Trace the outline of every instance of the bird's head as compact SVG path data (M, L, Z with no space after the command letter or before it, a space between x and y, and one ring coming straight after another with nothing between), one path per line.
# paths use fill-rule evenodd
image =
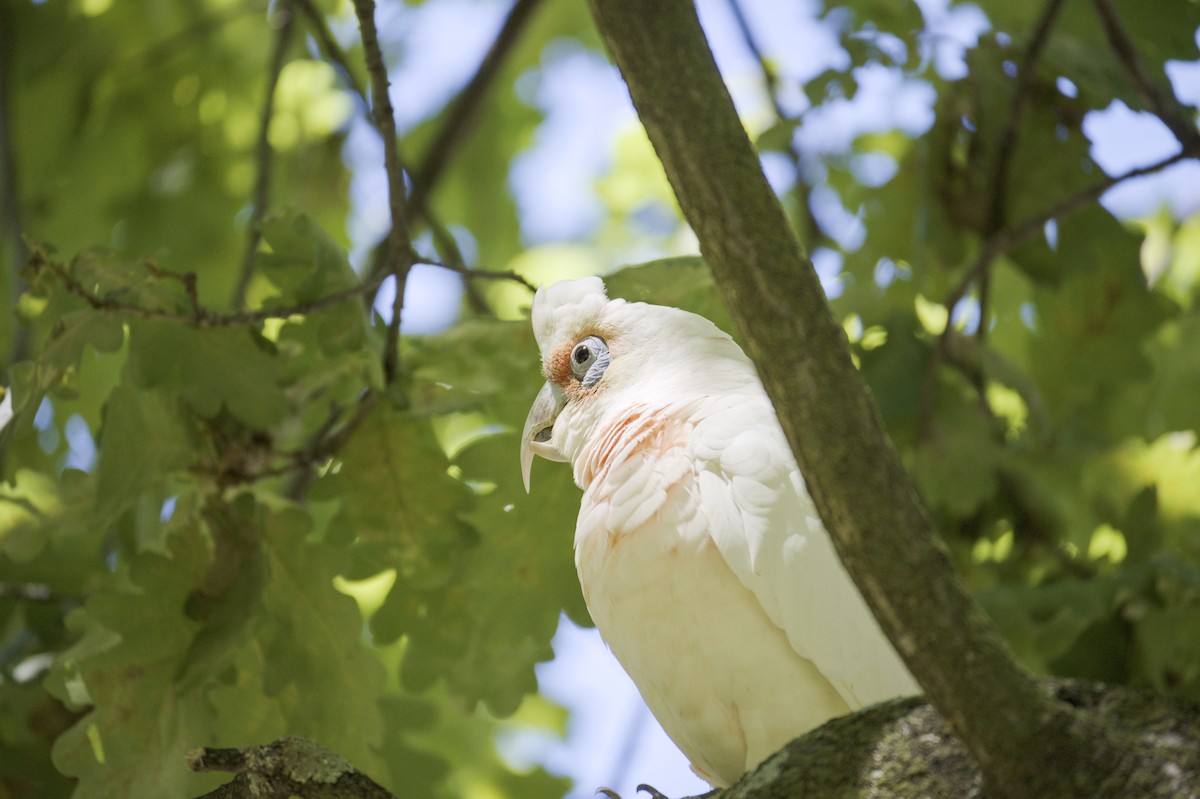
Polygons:
M533 403L522 433L521 466L525 489L529 491L531 466L535 454L552 461L573 462L597 426L609 414L629 404L680 400L690 392L711 386L716 372L743 380L750 365L735 343L705 318L674 308L608 299L603 282L596 276L540 287L533 300L531 316L546 381Z

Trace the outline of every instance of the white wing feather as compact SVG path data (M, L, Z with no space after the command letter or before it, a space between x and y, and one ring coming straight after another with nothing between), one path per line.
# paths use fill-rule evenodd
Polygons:
M710 533L724 559L743 585L752 591L771 620L785 632L794 650L813 663L853 710L889 698L919 693L919 688L883 634L839 560L813 504L768 399L760 390L709 399L691 437L702 513L710 519Z

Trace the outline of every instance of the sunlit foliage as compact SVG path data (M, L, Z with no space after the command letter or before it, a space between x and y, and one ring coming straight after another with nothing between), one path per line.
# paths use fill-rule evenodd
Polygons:
M4 206L5 313L0 338L14 413L0 443L0 794L16 796L193 796L220 780L187 771L183 755L199 745L242 746L290 734L311 737L403 796L559 797L567 780L505 764L493 745L501 726L563 730L563 714L538 695L533 665L545 660L561 613L586 624L569 548L578 498L567 469L538 467L532 499L520 488L516 433L541 378L525 313L528 285L654 259L610 276L612 295L681 305L729 325L702 263L686 256L694 249L644 135L632 125L619 130L592 193L597 218L564 240L537 240L516 201L512 174L546 127L536 89L575 52L603 59L584 4L519 1L490 61L462 95L415 111L394 95L411 192L404 231L417 253L407 261L362 236L387 210L386 190L364 191L351 213L351 164L382 153L369 122L370 82L351 2L43 0L0 5L0 50L10 203ZM939 37L914 3L861 0L814 13L847 62L800 81L777 70L750 30L760 101L746 119L806 247L813 253L891 434L966 578L1025 663L1036 672L1092 677L1200 699L1200 215L1119 220L1096 201L1113 180L1092 160L1087 115L1116 101L1158 114L1190 160L1200 156L1194 109L1175 101L1165 70L1171 60L1196 60L1200 5L1177 0L976 4L992 24L955 69L942 68ZM870 130L839 146L804 148L821 117L843 107L881 69L934 98L931 121ZM387 291L414 260L508 275L466 278L461 321L443 333L398 336ZM413 48L399 2L377 8L385 60L398 70Z

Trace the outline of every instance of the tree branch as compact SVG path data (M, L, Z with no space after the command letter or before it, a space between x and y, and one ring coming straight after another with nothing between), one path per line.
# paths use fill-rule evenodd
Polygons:
M389 236L400 250L389 254L396 257L406 255L412 249L408 234L404 179L397 148L397 137L393 108L388 90L389 80L379 44L374 18L375 6L373 0L354 0L354 8L358 18L365 59L371 83L372 109L372 120L383 141L384 151L384 165L387 179L389 208L391 221Z
M472 78L453 100L420 165L412 171L412 189L408 202L408 212L414 218L423 218L433 230L443 258L453 263L457 249L444 225L432 218L429 200L452 155L465 139L479 106L489 90L503 63L517 43L540 0L516 0L496 37ZM386 250L380 247L367 274L374 274L386 268L383 261ZM483 305L481 299L468 287L468 294L474 307L478 309ZM463 274L471 273L464 265Z
M395 381L399 373L399 344L400 330L407 276L409 270L406 266L402 273L395 272L395 292L392 299L391 316L388 327L383 359L383 370L385 382L390 385Z
M915 698L888 701L832 721L794 741L721 794L720 799L956 799L987 796L985 780L955 736L929 705ZM1046 692L1063 704L1074 706L1114 727L1133 730L1146 741L1147 758L1164 778L1128 792L1127 799L1175 799L1195 795L1200 759L1200 707L1188 702L1122 687L1105 686L1083 680L1043 679Z
M189 324L199 327L224 327L259 324L271 319L287 319L293 316L302 316L321 311L348 300L373 294L386 278L386 273L363 281L356 285L304 303L231 313L216 312L199 304L194 273L176 274L146 261L145 267L156 277L180 282L184 287L192 311L186 313L126 303L107 295L99 296L88 289L73 276L67 268L51 259L43 251L35 250L30 257L30 265L33 270L48 269L59 279L68 293L81 299L94 309L149 319L159 319ZM453 271L471 278L513 281L532 291L536 289L524 277L511 271L497 272L446 265L422 259L417 262Z
M515 46L541 0L516 0L488 51L471 79L452 102L420 165L413 174L413 183L410 201L414 214L424 214L433 188L442 175L452 155L470 131L470 126L482 101L499 72L504 61Z
M346 55L334 37L325 17L311 0L293 0L307 19L320 48L324 53L326 58L336 66L366 112L370 114L371 104L365 89L359 82L350 66Z
M292 471L300 471L285 493L293 501L301 500L316 475L314 468L325 459L333 456L348 441L380 399L381 391L369 387L360 397L350 418L338 428L338 423L344 414L344 408L334 408L320 429L311 436L308 445L302 450L288 454L292 460Z
M78 281L67 268L49 258L43 252L35 251L29 260L33 269L48 269L61 281L68 292L84 301L93 309L124 314L141 318L169 320L204 327L222 327L258 324L270 319L286 319L292 316L310 314L375 291L386 275L325 296L307 303L231 313L220 313L200 306L196 300L195 274L178 275L154 266L150 271L160 276L180 281L185 285L192 311L186 314L164 309L144 307L118 300L110 296L97 296Z
M272 16L272 21L276 26L276 33L269 62L267 82L261 109L259 130L255 154L257 173L252 203L252 211L247 226L247 237L241 267L232 300L233 307L239 311L245 304L245 296L254 268L261 237L261 224L266 214L269 200L271 171L273 151L271 147L269 135L274 109L274 98L290 40L294 21L294 14L290 2L283 0Z
M511 279L523 284L531 290L536 289L520 276L510 272L497 272L473 269L466 266L453 237L428 206L427 199L433 184L429 183L424 191L419 196L415 191L409 196L406 206L409 216L422 218L432 231L436 248L443 260L443 268L471 277L486 279ZM320 47L326 58L338 68L347 84L364 108L370 113L371 103L364 88L357 80L344 52L332 35L325 18L310 0L294 0L308 20ZM487 307L469 282L467 286L468 297L476 311L483 312ZM401 157L398 162L402 172L412 172ZM461 95L457 103L464 101Z
M989 184L990 194L987 217L984 223L984 236L990 243L999 236L1006 222L1008 180L1019 131L1020 122L1032 85L1037 63L1048 40L1051 29L1064 0L1048 0L1022 57L1009 113L1000 136L996 159ZM953 302L947 302L947 324L938 339L925 373L921 405L918 417L918 438L924 440L929 433L939 371L947 356L953 315L957 305L973 283L979 286L979 322L975 337L983 344L987 336L990 292L990 268L997 255L989 253L987 258L982 257L959 285ZM981 371L968 376L978 393L981 405L986 408L986 375Z
M1191 116L1183 111L1175 100L1159 89L1146 70L1128 33L1121 22L1111 0L1092 0L1111 47L1129 76L1134 87L1147 106L1173 133L1185 151L1200 152L1200 132Z
M1063 0L1048 0L1020 63L1011 107L1004 126L990 184L991 194L985 231L987 237L1002 229L1006 221L1009 176L1012 158L1016 148L1020 124L1036 72L1037 63L1046 44L1055 19L1063 4ZM975 335L981 343L987 338L990 290L990 272L986 271L979 278L979 322ZM987 403L983 393L984 384L979 383L981 402Z
M965 296L971 284L989 269L995 259L1043 231L1048 222L1061 219L1089 204L1120 183L1160 171L1184 160L1200 157L1200 142L1194 152L1181 152L1153 164L1132 169L1119 175L1107 177L1063 199L1016 225L995 235L987 242L974 263L945 302L950 313Z
M598 29L629 85L630 94L740 333L775 405L815 503L843 561L882 626L927 693L930 700L964 742L996 797L1094 797L1119 795L1107 780L1125 766L1117 735L1053 698L1018 665L990 622L965 589L884 432L879 414L850 358L845 337L829 309L812 266L804 256L766 179L718 72L690 0L590 0ZM1087 776L1109 789L1083 791L1076 779Z
M197 799L260 799L267 797L303 796L307 799L396 799L393 795L332 752L302 738L288 737L263 746L255 746L244 749L210 748L197 749L187 754L187 766L195 772L224 772L237 774L236 779Z
M1003 129L990 183L991 193L988 216L986 223L986 234L990 235L1004 228L1006 214L1008 179L1012 157L1015 152L1021 118L1032 86L1038 60L1049 38L1049 33L1063 4L1063 0L1048 0L1018 67L1017 81L1008 115Z
M781 122L790 120L779 97L779 80L777 72L766 57L755 36L739 0L729 0L729 5L742 38L748 49L759 65L765 87L777 120ZM813 212L809 198L810 185L804 180L801 154L793 136L788 136L787 155L795 171L795 181L793 185L793 192L808 235L807 247L811 250L820 244L828 241L828 237Z
M398 343L403 301L408 273L417 259L413 250L409 231L403 171L400 163L394 113L388 89L389 81L378 40L374 17L374 0L354 0L372 92L372 119L383 141L385 170L387 179L391 226L384 240L377 249L378 267L369 271L372 281L379 273L395 277L395 296L387 338L387 348L384 354L384 371L388 384L399 374L399 354Z

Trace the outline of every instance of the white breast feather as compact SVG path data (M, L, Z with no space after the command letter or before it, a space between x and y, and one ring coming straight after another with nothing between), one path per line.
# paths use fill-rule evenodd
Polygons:
M784 630L797 653L813 662L853 710L889 698L917 693L919 689L880 629L843 566L808 494L766 394L754 393L710 401L711 409L696 426L696 467L703 489L700 493L703 514L712 521L710 533L735 576L754 594L774 623ZM724 448L706 442L710 438Z
M723 786L800 734L833 717L883 699L917 692L916 686L880 632L839 561L809 499L771 407L761 389L754 384L737 393L671 404L639 406L607 422L581 454L576 465L591 463L597 478L586 487L576 533L576 561L584 594L599 629L666 730L707 780ZM602 441L612 457L602 468L594 464Z

